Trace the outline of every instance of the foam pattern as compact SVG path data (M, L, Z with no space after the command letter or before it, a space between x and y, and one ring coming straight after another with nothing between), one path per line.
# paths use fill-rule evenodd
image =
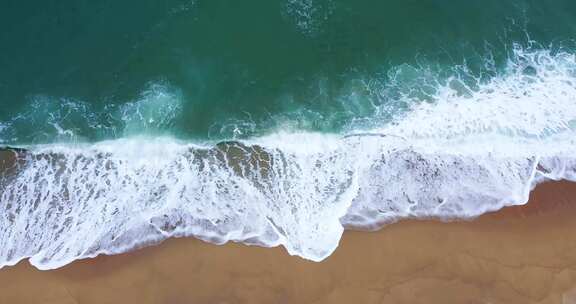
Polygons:
M413 102L411 110L380 127L341 135L278 132L250 140L197 145L166 137L139 138L131 137L90 144L60 144L38 145L15 151L17 157L2 156L0 180L0 266L12 265L25 258L40 269L58 268L78 259L124 252L172 237L192 236L217 244L233 241L262 246L284 246L290 254L316 261L322 261L335 250L345 228L377 229L388 223L407 218L434 218L444 220L471 218L506 206L524 204L534 186L542 181L565 179L576 181L576 62L573 54L543 51L527 52L517 50L505 73L465 90L450 83L438 88L434 102ZM149 121L156 111L143 111L137 123Z

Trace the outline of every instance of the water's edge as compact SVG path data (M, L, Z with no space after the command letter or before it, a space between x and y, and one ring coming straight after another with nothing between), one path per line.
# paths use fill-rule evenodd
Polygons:
M333 139L326 144L315 139L319 149L303 153L245 142L222 142L210 148L168 141L153 144L114 142L77 147L56 145L26 149L3 148L0 153L2 200L6 214L0 221L3 238L0 254L3 266L13 265L26 257L38 269L58 268L78 259L89 258L102 254L117 254L158 243L170 237L194 237L216 244L232 241L268 247L283 245L290 254L316 261L322 261L336 249L344 229L377 230L389 223L410 218L448 220L469 219L508 206L525 204L532 189L543 181L564 179L576 181L576 159L565 156L507 155L503 153L475 153L426 151L395 137L361 135ZM120 146L126 147L124 152L113 151ZM135 149L130 145L142 145Z

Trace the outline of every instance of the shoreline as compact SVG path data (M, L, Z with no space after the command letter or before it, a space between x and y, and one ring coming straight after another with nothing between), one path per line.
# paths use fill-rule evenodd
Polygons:
M188 238L170 239L158 245L123 254L77 261L60 269L40 272L25 261L0 270L0 302L5 303L348 303L352 302L363 303L571 303L576 300L576 237L576 182L547 182L536 187L527 205L510 207L469 221L445 222L426 220L408 220L389 225L376 232L346 231L337 250L325 261L317 263L288 255L283 248L264 248L233 243L219 246Z

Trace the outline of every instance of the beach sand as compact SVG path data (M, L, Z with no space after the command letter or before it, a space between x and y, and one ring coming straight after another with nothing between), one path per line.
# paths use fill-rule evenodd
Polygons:
M55 271L39 271L24 261L15 266L0 270L0 303L139 303L356 303L576 303L576 183L554 182L541 185L532 193L530 203L526 206L508 208L470 221L445 223L437 221L404 221L390 225L377 232L347 231L335 253L325 261L316 263L290 256L281 248L262 248L237 244L218 246L191 239L171 239L159 245L124 254L79 261Z

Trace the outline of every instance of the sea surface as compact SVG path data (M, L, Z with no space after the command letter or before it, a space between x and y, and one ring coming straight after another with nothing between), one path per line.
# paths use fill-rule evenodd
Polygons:
M284 246L289 253L314 261L324 260L336 249L344 229L376 229L405 218L468 219L506 206L524 204L535 184L548 180L576 179L576 0L363 0L167 0L111 1L63 0L56 3L4 0L0 12L0 146L16 148L18 161L5 160L10 168L0 173L0 268L27 258L39 269L55 269L78 259L125 252L173 237L192 237L219 244L231 241L263 246Z

